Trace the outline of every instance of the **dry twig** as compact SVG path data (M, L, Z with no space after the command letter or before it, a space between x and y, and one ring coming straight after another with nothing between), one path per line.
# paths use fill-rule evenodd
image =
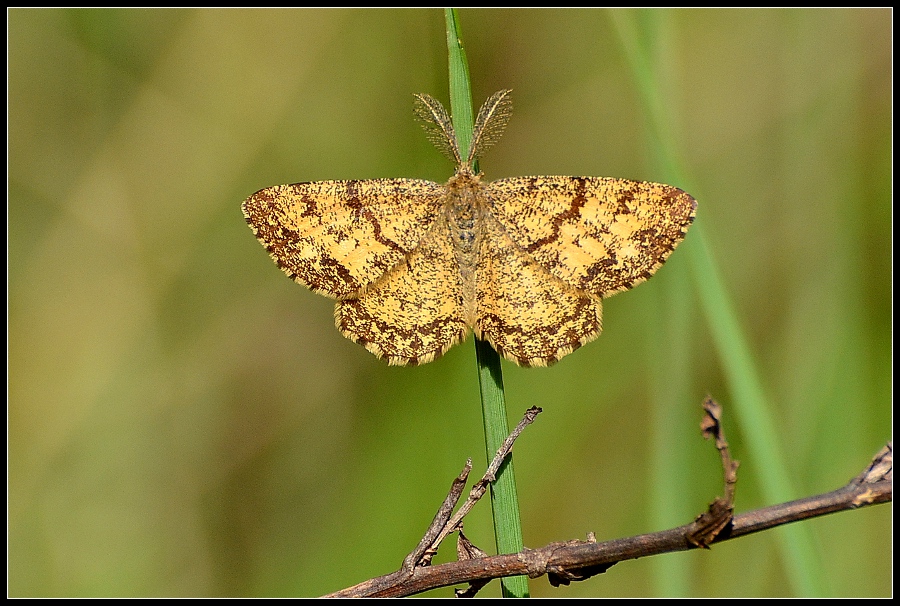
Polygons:
M486 556L461 535L462 547L458 544L459 561L432 566L427 565L443 536L461 528L463 514L450 517L445 508L452 499L451 512L462 491L456 488L460 480L464 486L470 463L455 483L420 545L404 560L404 567L394 573L369 580L324 597L402 597L441 587L465 583L471 584L467 590L457 590L457 595L470 596L490 580L506 576L525 575L534 578L547 574L554 586L588 578L601 573L620 561L697 548L709 548L710 544L740 537L788 523L828 514L892 501L892 443L888 443L873 459L865 470L843 487L831 492L759 509L733 516L733 502L738 462L731 459L720 423L721 409L712 399L703 402L706 415L701 425L705 437L714 439L722 460L725 478L725 497L716 499L707 511L690 524L668 530L598 543L591 532L586 541L577 540L553 543L538 549L524 549L521 553ZM489 482L487 472L482 479L481 495ZM515 438L511 436L504 445L507 454ZM522 420L515 436L530 422ZM476 493L477 483L468 500Z

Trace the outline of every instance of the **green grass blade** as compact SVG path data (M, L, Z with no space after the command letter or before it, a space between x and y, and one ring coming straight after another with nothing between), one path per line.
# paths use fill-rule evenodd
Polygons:
M472 100L468 66L461 39L456 9L446 9L447 36L449 57L449 81L452 118L461 156L466 159L474 125ZM499 355L488 343L475 338L484 425L487 460L491 460L509 433ZM522 550L523 542L511 453L491 487L491 498L497 553L515 553ZM503 597L529 597L527 577L517 576L500 579Z
M509 433L499 354L486 341L475 339L476 354L479 371L479 379L484 425L487 459L491 460ZM491 486L492 508L496 545L498 553L517 553L523 549L523 543L513 464L513 456L511 452L500 469L496 480ZM528 597L527 578L522 576L501 578L501 586L504 597Z
M789 476L783 449L777 437L775 415L768 400L748 342L714 259L705 234L702 196L698 196L701 200L698 218L682 248L688 249L701 305L714 340L731 392L729 398L748 447L747 456L756 462L760 470L760 490L769 504L787 501L798 497ZM696 189L688 185L677 155L663 92L664 88L652 66L653 48L658 36L646 34L638 21L659 19L663 15L654 10L643 13L616 10L611 13L635 80L653 134L658 143L658 152L667 180L694 193ZM822 596L828 593L821 574L822 566L814 547L812 536L807 524L785 526L775 530L787 575L795 593L805 597Z
M449 63L449 82L451 113L461 158L467 158L474 127L474 110L472 100L468 63L464 49L461 42L458 15L456 9L445 9Z

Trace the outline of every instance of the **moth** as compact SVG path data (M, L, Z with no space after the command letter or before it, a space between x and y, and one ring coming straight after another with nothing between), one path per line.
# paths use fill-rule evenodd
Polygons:
M505 178L488 182L472 166L500 137L510 118L512 107L509 89L492 94L478 112L468 152L463 158L449 114L439 102L427 94L415 94L414 109L430 141L457 166L446 184L407 178L308 182L263 188L241 204L246 222L280 268L290 277L314 291L336 299L335 322L342 334L394 366L429 363L465 338L470 330L508 359L522 366L548 366L601 334L602 299L634 287L654 274L684 237L695 215L696 201L684 191L670 185L613 178L565 176L534 176Z

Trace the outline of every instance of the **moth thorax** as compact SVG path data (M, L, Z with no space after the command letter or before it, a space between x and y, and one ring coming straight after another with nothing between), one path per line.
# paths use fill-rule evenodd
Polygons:
M448 181L448 196L446 209L453 245L458 255L471 256L477 248L479 221L479 214L482 207L483 192L479 176L468 172L460 172Z
M448 196L446 206L447 222L461 277L464 306L469 314L474 315L475 281L475 269L481 241L481 215L483 211L483 188L479 176L467 171L459 171L448 183Z

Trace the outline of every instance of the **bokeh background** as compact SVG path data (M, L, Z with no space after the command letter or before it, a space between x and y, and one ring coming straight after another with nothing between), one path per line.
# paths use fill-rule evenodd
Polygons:
M334 330L331 302L291 282L275 267L242 220L239 203L258 188L297 181L405 176L444 181L453 169L425 140L410 111L413 92L448 100L446 40L442 10L8 10L8 395L8 593L13 596L316 596L393 571L421 535L467 457L486 465L472 339L421 368L390 368ZM666 105L679 158L773 413L794 498L835 489L857 474L891 435L892 13L874 10L685 10L652 15L666 44ZM718 454L699 435L700 403L710 393L725 406L725 425L739 469L738 512L766 505L721 361L699 303L689 261L691 234L655 279L605 303L605 333L549 370L504 366L511 423L532 404L545 410L516 445L516 467L526 546L595 534L601 541L688 523L722 490ZM621 21L648 17L597 10L463 10L460 14L476 104L498 89L513 88L516 110L504 138L481 163L488 178L537 174L580 174L663 180L622 37ZM622 563L586 582L554 590L544 578L530 582L536 596L797 596L775 531L697 551ZM891 595L892 505L809 520L823 592L836 596ZM485 550L494 551L487 501L470 515L466 533ZM671 293L687 304L673 311ZM451 542L438 561L454 558Z

